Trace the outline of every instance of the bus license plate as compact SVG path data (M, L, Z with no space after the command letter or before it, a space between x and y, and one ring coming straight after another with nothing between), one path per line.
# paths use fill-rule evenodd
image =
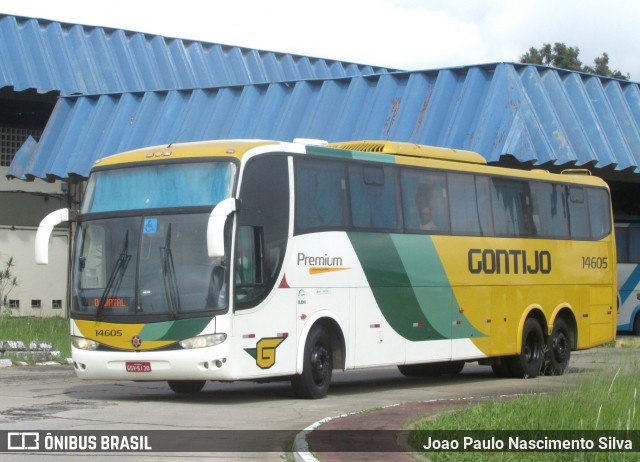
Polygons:
M133 372L137 373L144 372L151 372L151 363L149 362L143 361L145 362L126 362L125 364L127 373L128 372Z

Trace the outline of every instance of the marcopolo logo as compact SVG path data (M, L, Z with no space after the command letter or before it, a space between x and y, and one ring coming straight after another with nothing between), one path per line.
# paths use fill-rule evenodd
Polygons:
M546 250L540 250L532 251L509 249L470 249L468 252L468 269L471 274L550 274L552 267L552 262L551 253Z

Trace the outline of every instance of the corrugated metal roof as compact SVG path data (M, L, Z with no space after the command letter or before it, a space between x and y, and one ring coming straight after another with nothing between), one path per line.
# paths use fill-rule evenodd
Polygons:
M391 69L310 57L158 36L116 29L63 23L48 20L18 17L0 14L0 88L13 86L16 91L34 88L42 93L57 91L64 95L77 94L98 94L140 91L187 89L308 79L322 79L390 72Z
M498 161L503 154L513 155L518 161L541 165L547 164L604 167L638 172L640 163L640 88L638 84L539 66L507 63L499 63L428 71L366 76L328 80L303 81L183 91L131 93L90 97L68 97L60 100L38 146L20 149L8 174L20 178L66 178L72 175L86 176L95 159L121 151L151 145L197 140L233 138L262 138L284 140L303 137L340 141L355 139L385 139L477 151L489 161Z

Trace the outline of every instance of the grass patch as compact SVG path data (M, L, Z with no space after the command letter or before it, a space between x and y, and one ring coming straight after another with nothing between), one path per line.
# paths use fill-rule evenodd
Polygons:
M625 336L623 337L619 337L615 342L615 348L640 348L640 337Z
M71 350L69 328L69 320L64 318L56 317L22 317L0 316L0 340L11 340L22 341L27 346L32 341L38 341L52 344L53 350L59 350L61 353L61 362L71 356Z
M640 406L637 379L640 369L637 362L611 372L603 373L556 393L540 395L523 395L513 399L496 399L483 403L471 405L439 416L434 419L419 421L413 428L422 431L483 430L487 431L510 430L640 430ZM562 453L482 452L423 452L420 432L412 432L410 439L412 446L435 462L442 461L537 461L542 459L552 461L578 460L599 461L611 460L622 461L637 460L637 453L611 453L599 452L582 453L568 452Z

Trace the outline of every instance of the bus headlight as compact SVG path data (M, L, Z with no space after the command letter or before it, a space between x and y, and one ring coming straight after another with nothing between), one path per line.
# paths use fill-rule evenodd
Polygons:
M82 337L72 336L72 345L79 349L93 351L99 347L99 343L89 339Z
M217 345L225 341L228 335L224 333L217 333L215 334L211 334L194 337L180 341L179 343L183 348L187 349L191 349L208 347Z

